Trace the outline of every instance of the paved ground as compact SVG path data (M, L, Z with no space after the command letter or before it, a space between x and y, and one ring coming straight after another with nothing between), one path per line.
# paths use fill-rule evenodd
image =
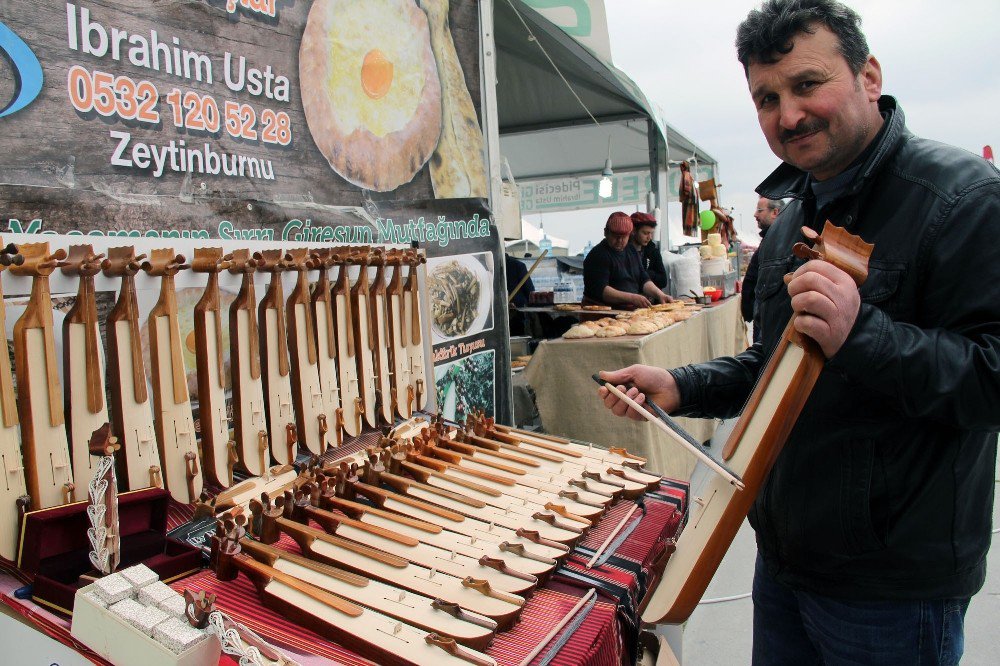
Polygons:
M734 600L701 604L684 627L681 659L684 666L723 666L749 664L751 651L752 601L747 597ZM993 547L989 552L987 580L983 590L972 599L966 618L966 646L963 666L991 666L1000 663L1000 560L1000 534L993 534ZM705 595L707 601L750 593L756 550L753 532L745 521ZM720 447L732 425L731 421L721 426L713 442L713 451ZM994 503L994 529L1000 528L1000 503ZM703 471L697 470L692 481L696 485Z

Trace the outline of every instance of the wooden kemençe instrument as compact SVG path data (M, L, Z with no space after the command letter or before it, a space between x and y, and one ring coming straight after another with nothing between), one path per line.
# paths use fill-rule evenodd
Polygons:
M102 266L104 276L120 278L121 284L117 301L109 315L106 328L108 353L107 360L107 371L110 387L113 432L117 434L123 447L117 458L119 475L125 478L128 489L133 490L153 486L159 487L163 485L160 458L152 416L152 407L147 387L146 373L139 330L139 316L134 277L141 269L141 261L145 259L145 255L136 256L132 246L110 248Z
M356 249L348 258L348 264L359 266L359 274L350 294L358 378L362 412L365 420L371 427L378 424L376 417L376 369L374 365L375 340L372 328L372 309L370 301L370 283L368 277L369 247Z
M230 436L230 427L225 394L227 375L224 360L223 330L219 284L219 273L229 267L229 261L224 259L222 248L196 248L191 266L192 272L208 274L208 279L203 296L194 307L194 327L201 447L205 478L224 488L233 484L233 458L238 459L236 442Z
M159 298L149 314L148 323L150 358L153 390L154 422L165 486L175 500L184 503L194 503L201 493L203 482L188 388L179 326L174 276L181 270L188 268L182 255L175 254L172 248L152 250L149 258L142 263L142 268L149 276L161 278Z
M406 420L412 416L416 393L410 372L410 364L408 354L410 331L409 326L405 324L405 291L402 279L403 263L403 252L399 250L390 250L385 257L386 264L394 267L386 291L386 318L388 329L388 340L391 353L392 383L392 401L394 412Z
M391 378L392 352L387 319L387 287L385 277L385 252L381 249L375 249L370 258L370 264L376 266L376 273L370 290L369 303L371 318L370 328L372 339L373 371L375 378L375 389L379 418L385 423L390 424L394 423L393 392Z
M352 310L351 286L348 274L350 248L333 249L333 262L340 267L337 279L330 291L334 308L334 319L336 327L337 363L341 401L343 431L354 438L361 433L364 407L362 402L360 382L358 375L357 352L359 345L355 335L354 326L355 315Z
M266 250L253 255L257 270L271 274L270 283L258 308L261 369L264 377L265 401L272 456L279 463L284 465L293 463L297 454L297 438L291 441L287 434L287 426L291 426L294 434L296 418L293 409L289 358L286 332L285 311L285 302L280 274L291 266L287 254L280 250Z
M333 431L333 439L339 447L343 440L343 412L341 404L337 364L337 332L328 271L333 262L333 257L329 247L312 251L312 261L320 274L313 288L312 303L316 333L319 378L327 424Z
M93 477L98 461L90 455L89 442L93 433L109 420L105 392L104 353L96 308L94 276L100 272L104 255L95 254L91 245L70 245L66 260L59 265L63 275L79 277L77 299L63 320L62 335L65 400L65 411L68 423L67 432L72 458L74 484L79 488L86 488Z
M94 569L104 576L116 570L120 562L120 533L118 507L118 486L115 473L114 453L120 448L116 437L112 436L110 423L105 422L92 435L88 443L88 453L99 460L94 467L94 475L88 482L88 494L90 502L87 513L92 526L86 532L91 545L89 560Z
M741 477L747 488L741 492L719 475L711 475L692 501L687 523L677 541L676 550L667 563L659 583L642 612L642 621L649 623L680 623L687 619L698 603L742 523L797 419L825 363L825 356L814 342L795 331L793 315L761 375L742 414L724 446L722 457ZM797 257L828 261L849 274L860 287L867 276L867 263L874 246L827 222L821 236L804 227L803 233L816 243L812 249L800 242L793 248Z
M224 258L229 262L228 269L231 273L242 275L241 287L229 310L230 358L232 387L234 439L241 464L253 477L267 474L271 456L265 405L256 310L256 298L253 278L257 263L250 256L249 250L235 250Z
M327 434L329 427L319 376L316 333L307 273L312 267L307 248L289 250L287 254L290 270L297 272L296 283L287 300L287 319L288 345L290 352L293 402L299 439L312 454L321 455L327 448Z
M12 370L8 353L0 354L0 431L0 472L4 476L0 482L0 557L11 562L16 559L20 513L28 508L30 501L27 495L24 466L21 449L17 399L14 392ZM0 241L0 273L13 263L24 261L13 244L3 247ZM6 309L0 284L0 327L6 331Z
M21 432L27 488L34 509L46 508L75 501L75 495L58 370L53 328L53 307L49 286L49 276L67 256L63 249L50 254L48 242L21 245L19 249L24 263L11 265L12 274L32 277L31 295L23 314L14 325L13 336L17 385L17 401Z
M409 268L404 295L404 325L409 327L407 354L410 365L410 375L415 391L415 409L426 410L427 402L426 369L423 339L421 312L421 300L417 274L419 265L426 263L426 257L415 250L410 250L404 256Z

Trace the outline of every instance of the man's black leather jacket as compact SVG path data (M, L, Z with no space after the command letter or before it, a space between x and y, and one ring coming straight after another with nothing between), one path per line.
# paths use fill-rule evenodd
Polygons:
M894 99L884 96L879 103L888 123L844 196L818 212L804 173L785 163L756 190L764 198L793 198L761 245L755 324L761 328L762 340L740 355L670 371L678 381L683 403L677 414L730 418L740 411L792 312L782 277L803 263L791 254L803 224L819 229L827 219L874 244L858 318L843 347L829 360L749 514L764 561L778 579L800 589L851 599L924 599L971 596L982 587L990 538L1000 397L1000 173L976 155L910 135Z

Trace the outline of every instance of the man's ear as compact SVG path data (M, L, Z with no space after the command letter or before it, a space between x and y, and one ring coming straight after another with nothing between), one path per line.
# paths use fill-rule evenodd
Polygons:
M882 78L881 65L874 56L869 55L867 60L859 74L859 81L864 88L870 101L877 102L882 93Z

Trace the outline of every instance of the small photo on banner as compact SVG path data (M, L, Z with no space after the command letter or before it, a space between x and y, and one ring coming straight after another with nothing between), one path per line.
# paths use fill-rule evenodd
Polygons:
M455 421L464 421L467 415L474 411L483 411L487 417L495 416L495 351L487 350L434 368L438 411L444 418Z
M493 255L489 251L468 254L448 256L428 259L427 272L427 284L431 307L431 328L433 345L472 336L493 329Z

